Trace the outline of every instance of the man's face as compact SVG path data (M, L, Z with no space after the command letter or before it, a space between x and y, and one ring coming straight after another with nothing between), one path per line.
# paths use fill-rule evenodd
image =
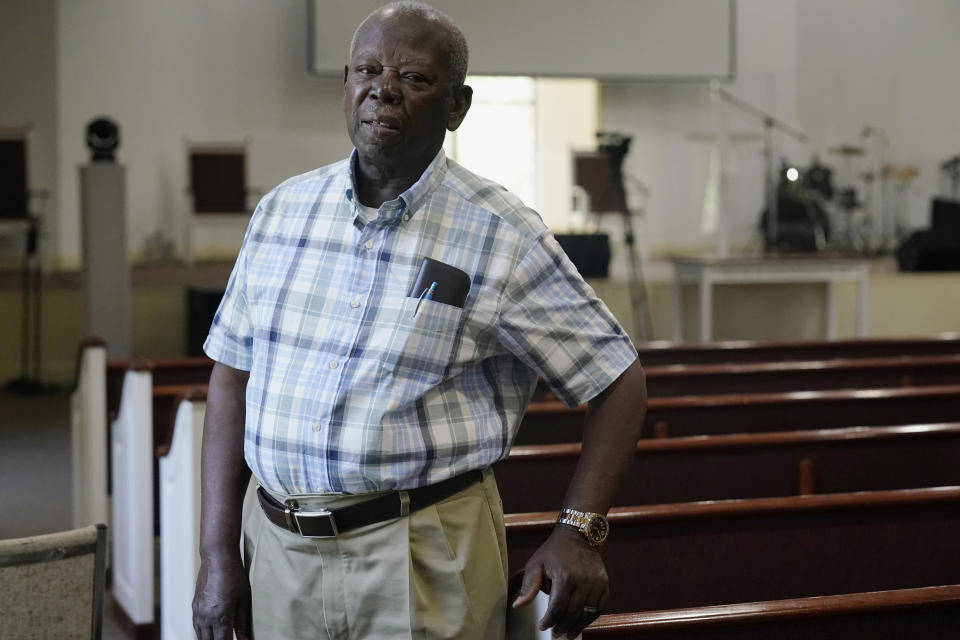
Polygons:
M414 16L394 15L371 19L360 32L351 60L345 68L343 100L348 132L363 165L374 165L381 169L403 173L423 170L441 148L447 127L453 131L461 122L469 105L469 97L462 99L463 92L450 91L447 35L443 29Z

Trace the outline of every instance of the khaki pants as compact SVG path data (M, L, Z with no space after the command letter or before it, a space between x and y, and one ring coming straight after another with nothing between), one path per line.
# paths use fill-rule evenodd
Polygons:
M244 555L252 587L254 633L256 640L299 640L403 638L429 639L440 638L486 639L505 637L507 561L502 508L493 475L488 469L482 481L443 501L402 518L374 524L327 539L309 540L270 523L256 503L249 509L244 527ZM341 507L371 496L297 496L303 510Z

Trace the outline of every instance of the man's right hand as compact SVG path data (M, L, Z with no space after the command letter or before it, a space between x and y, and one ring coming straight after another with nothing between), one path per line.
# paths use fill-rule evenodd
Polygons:
M193 603L193 624L198 640L232 640L234 631L238 640L252 640L251 605L251 590L248 578L238 553L229 557L210 559L202 559L198 575Z

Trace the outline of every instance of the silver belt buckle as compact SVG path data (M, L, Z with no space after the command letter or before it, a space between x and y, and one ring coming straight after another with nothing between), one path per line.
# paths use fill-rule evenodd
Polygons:
M323 510L306 512L298 510L293 511L287 508L286 513L288 520L295 523L297 531L303 538L318 539L322 539L336 537L339 532L333 515L331 511L325 509ZM300 518L324 517L328 518L333 535L308 535L303 532L300 520Z

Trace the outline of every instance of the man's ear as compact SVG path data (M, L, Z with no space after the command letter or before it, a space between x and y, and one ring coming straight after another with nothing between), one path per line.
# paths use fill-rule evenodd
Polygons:
M462 85L454 91L453 102L452 108L448 117L447 128L450 131L455 131L460 125L464 119L472 103L472 97L473 91L471 87L467 85Z

